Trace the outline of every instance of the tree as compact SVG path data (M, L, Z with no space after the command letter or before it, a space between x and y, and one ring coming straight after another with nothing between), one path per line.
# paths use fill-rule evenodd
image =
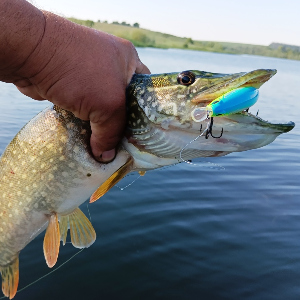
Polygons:
M129 24L124 21L120 24L124 26L130 26L130 24Z
M137 46L153 46L155 42L148 37L147 34L143 33L140 29L136 29L132 32L131 37L131 41Z
M194 44L194 42L191 38L187 38L187 39L186 43L189 44Z
M134 22L133 27L139 28L140 24L139 26L139 23L135 23Z
M86 20L85 22L85 26L89 27L93 27L95 23L94 21L90 20Z

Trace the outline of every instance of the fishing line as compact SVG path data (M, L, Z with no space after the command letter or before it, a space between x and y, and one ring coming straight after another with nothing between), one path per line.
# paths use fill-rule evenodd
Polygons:
M194 142L199 138L204 135L205 132L208 132L210 126L210 122L208 120L207 123L205 130L199 135L188 143L181 149L180 153L180 157L181 161L190 165L199 166L199 164L192 163L191 161L187 160L186 160L182 157L182 153L186 147L188 147L190 144ZM207 167L211 169L215 169L216 166L218 169L225 170L225 168L217 164L210 162L206 162L204 163L212 165L212 167ZM204 162L203 160L202 162Z
M92 222L92 220L89 208L89 204L87 201L87 208L90 221Z
M142 176L140 176L135 179L129 184L124 187L120 187L120 186L116 185L114 186L120 189L122 191L131 185L137 180L140 179L138 178ZM123 181L125 178L129 178L128 177L136 175L135 173L131 173L127 174L125 177L124 175Z
M225 167L222 166L215 163L209 162L209 161L204 163L209 164L213 166L209 167L206 166L207 168L221 170L225 170Z
M182 157L182 153L186 147L188 147L191 143L195 142L198 138L202 136L209 130L210 123L208 120L206 127L206 129L199 135L184 146L181 150L179 155L181 161L191 165L198 166L200 165L198 164L193 163L190 161L186 160ZM115 186L118 188L122 191L124 190L136 182L141 176L140 174L137 178L136 178L130 183L123 187L121 187L117 185ZM206 162L204 163L212 165L212 167L207 167L213 169L216 167L222 170L225 170L225 168L217 164L210 162ZM165 167L160 169L159 171L175 165L177 164L175 164L170 166L165 166ZM131 175L135 175L133 174L129 174L125 176L125 178Z
M173 164L166 166L160 167L160 168L155 170L151 170L147 171L147 173L150 172L154 171L159 172L169 168L173 167L177 165L177 163L174 164ZM122 191L130 186L135 182L141 177L143 176L140 175L129 184L124 187L121 187L117 185L115 186L118 187L121 191L122 189ZM134 173L129 173L131 174L127 174L124 178L126 178L130 176L137 175Z
M71 260L77 255L83 251L84 250L85 250L84 248L80 250L72 256L66 261L53 270L49 272L41 277L34 281L22 288L17 291L17 293L18 293L24 290L38 282L48 276L53 273L59 269ZM7 298L8 297L4 296L0 298L1 299Z
M82 251L86 249L87 248L83 248L78 251L68 259L60 265L46 274L40 277L34 281L30 283L24 287L18 290L17 293L18 293L28 288L41 280L55 272L69 262L76 256L82 252ZM92 220L88 204L87 202L87 208L90 221L92 221ZM0 298L1 299L7 299L6 295ZM70 243L72 242L68 242L66 243Z
M186 160L182 158L182 153L186 147L190 145L190 144L194 142L199 138L208 130L209 126L209 122L207 122L207 125L205 130L199 135L184 146L181 150L179 154L181 161L191 165L197 165L195 164L190 161Z
M117 187L122 191L130 186L135 182L142 176L140 175L136 178L130 183L124 187L121 187L117 185L115 186Z

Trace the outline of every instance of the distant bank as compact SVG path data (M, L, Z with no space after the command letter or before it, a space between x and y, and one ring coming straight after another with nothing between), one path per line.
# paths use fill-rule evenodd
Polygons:
M222 42L202 41L196 41L189 38L182 38L168 34L152 31L140 28L138 23L131 25L124 22L120 23L114 22L110 24L106 22L96 22L89 20L83 20L72 18L68 18L73 22L106 32L129 40L137 47L175 48L182 49L186 49L221 53L236 54L245 54L265 56L290 59L300 60L300 46L295 46L276 43L273 43L268 46Z

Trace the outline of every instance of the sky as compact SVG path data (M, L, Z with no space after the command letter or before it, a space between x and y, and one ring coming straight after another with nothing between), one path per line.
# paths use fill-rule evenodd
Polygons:
M143 28L171 34L182 37L190 37L195 40L220 41L265 45L276 42L300 46L300 0L201 0L105 0L30 0L34 5L41 9L47 10L66 17L73 17L77 18L113 22L111 21L126 22L132 24L136 22Z

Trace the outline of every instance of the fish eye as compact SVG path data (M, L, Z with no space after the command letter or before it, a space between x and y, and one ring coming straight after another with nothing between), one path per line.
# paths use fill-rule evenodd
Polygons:
M177 78L177 82L182 85L188 86L194 83L195 81L195 77L194 73L193 73L189 71L186 71L179 73Z

